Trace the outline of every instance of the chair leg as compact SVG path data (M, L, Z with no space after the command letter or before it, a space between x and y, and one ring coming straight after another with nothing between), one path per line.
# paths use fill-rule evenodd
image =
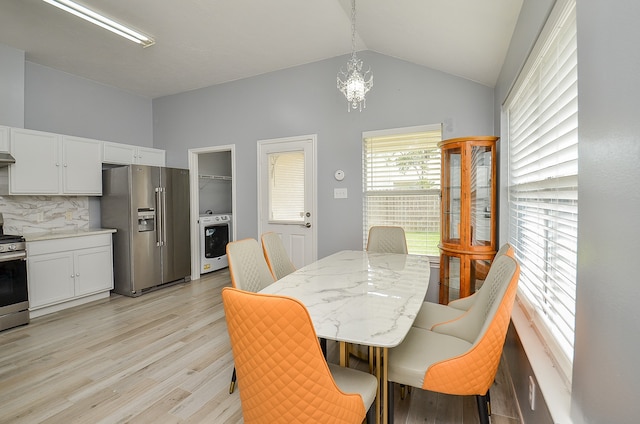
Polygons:
M234 366L229 389L229 394L231 394L233 393L235 389L236 379L236 370Z
M320 343L322 352L325 359L326 361L327 357L327 340L323 338L320 338Z
M386 384L388 384L388 402L387 406L388 420L387 419L388 424L393 424L394 422L394 383L390 381Z
M367 424L374 424L376 423L375 418L375 409L376 411L375 405L375 401L370 407L367 412L366 415L366 420Z
M490 416L492 415L491 406L490 391L488 390L486 394L486 398L488 411L488 415Z
M490 424L487 397L487 395L476 395L476 399L477 403L480 422L482 424Z

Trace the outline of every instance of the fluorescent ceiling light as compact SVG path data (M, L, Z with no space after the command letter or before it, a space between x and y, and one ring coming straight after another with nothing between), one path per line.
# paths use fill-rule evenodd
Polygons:
M88 21L134 42L146 47L153 45L155 41L149 37L110 19L79 4L69 0L42 0L65 11Z

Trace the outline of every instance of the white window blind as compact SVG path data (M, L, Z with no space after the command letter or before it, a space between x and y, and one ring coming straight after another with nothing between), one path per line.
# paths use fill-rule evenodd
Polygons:
M442 140L440 124L435 126L421 127L422 131L393 130L389 131L364 133L363 142L364 208L363 227L363 243L365 247L369 228L374 225L401 226L405 231L409 253L438 256L438 245L440 238L440 150L436 144Z
M273 153L268 154L269 172L269 200L270 222L281 221L289 221L300 222L304 220L304 213L305 209L304 198L304 151L291 151L293 152Z
M552 356L563 372L566 379L570 382L574 345L578 204L578 115L577 56L575 0L558 2L535 48L505 105L508 121L509 242L513 245L521 265L520 296L534 326L546 343Z

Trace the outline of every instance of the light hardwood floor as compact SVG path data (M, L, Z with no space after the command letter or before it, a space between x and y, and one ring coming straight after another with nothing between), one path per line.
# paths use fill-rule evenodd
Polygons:
M29 325L0 332L0 423L6 423L210 423L243 423L238 390L230 396L228 390L233 364L220 295L221 288L231 284L227 270L221 270L189 283L175 285L135 298L113 295L110 299L92 303L34 319ZM404 401L396 394L395 423L478 423L474 397L448 396L414 389ZM502 365L492 391L493 424L514 424L519 422L509 377ZM336 343L329 343L329 361L337 361ZM365 365L352 359L351 365L361 368Z

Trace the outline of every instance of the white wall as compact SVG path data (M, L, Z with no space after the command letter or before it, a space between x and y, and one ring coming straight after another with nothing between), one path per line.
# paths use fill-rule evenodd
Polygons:
M367 98L367 108L361 112L347 112L346 101L336 88L336 74L346 63L348 55L225 84L160 98L153 100L155 147L166 149L169 166L187 166L186 149L231 144L236 144L237 208L235 218L239 238L257 236L257 140L308 134L318 134L318 256L322 257L345 248L361 249L362 223L361 133L365 131L447 122L444 133L446 138L468 135L493 135L493 89L476 83L365 50L360 55L366 66L371 66L375 84ZM333 200L333 188L337 186L348 188L349 199ZM344 169L346 177L339 185L333 178L336 169Z

